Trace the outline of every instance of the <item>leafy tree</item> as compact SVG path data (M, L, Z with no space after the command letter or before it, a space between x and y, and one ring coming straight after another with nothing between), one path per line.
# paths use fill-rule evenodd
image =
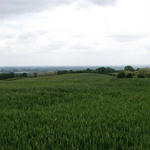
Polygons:
M106 67L99 67L101 68L97 68L96 71L98 73L106 74L110 73L114 73L116 71L114 69L109 67L105 68Z
M108 73L112 73L116 72L115 69L108 67L107 66L106 70Z
M135 71L135 69L131 66L125 66L124 70L127 71Z
M85 71L86 73L90 73L94 71L93 70L89 68L88 67Z
M101 67L99 68L98 68L95 70L99 73L105 73L106 71L105 67Z

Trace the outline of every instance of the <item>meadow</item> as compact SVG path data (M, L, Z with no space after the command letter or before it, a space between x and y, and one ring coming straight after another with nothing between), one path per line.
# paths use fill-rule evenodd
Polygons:
M146 78L141 79L137 78L121 79L111 76L92 73L84 73L80 74L75 74L57 75L48 77L28 78L16 80L1 80L0 83L0 150L149 150L150 148L150 79Z

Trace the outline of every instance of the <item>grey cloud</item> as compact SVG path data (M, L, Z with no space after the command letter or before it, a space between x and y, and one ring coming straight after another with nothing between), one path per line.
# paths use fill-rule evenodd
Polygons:
M6 40L7 39L8 40L13 38L14 36L10 34L1 34L0 32L0 41L5 39Z
M65 43L61 41L58 41L51 43L46 46L44 51L46 52L59 50L60 49L64 47ZM43 51L42 50L42 52L43 52Z
M87 45L82 45L80 44L76 45L78 44L71 46L71 49L76 50L87 50L91 48L91 46Z
M150 44L148 44L144 46L144 49L150 51Z
M91 3L93 3L99 5L115 5L117 1L118 0L87 0ZM85 1L86 3L86 0Z
M126 34L122 34L118 35L112 35L108 37L111 38L119 42L133 42L147 37L147 35L137 35L133 34L135 35L129 34L130 35Z
M61 41L54 41L56 42L52 42L42 46L40 46L33 51L32 53L39 54L46 54L47 56L47 54L59 51L65 46L65 43Z
M18 38L22 40L24 40L34 38L36 37L36 35L31 33L28 33L24 34L19 35L19 37Z
M70 4L76 2L82 2L82 4L91 3L91 4L102 5L112 5L118 0L76 0L78 1L70 0L0 0L0 17L3 18L1 17L5 18L6 16L10 16L15 15L27 13L36 12L47 9L51 9L49 8L53 7L66 4Z
M42 10L50 7L51 6L56 6L60 4L60 3L63 4L67 4L72 0L31 0L33 1L29 0L0 0L0 16L3 17L10 15L14 15L26 13L41 11Z

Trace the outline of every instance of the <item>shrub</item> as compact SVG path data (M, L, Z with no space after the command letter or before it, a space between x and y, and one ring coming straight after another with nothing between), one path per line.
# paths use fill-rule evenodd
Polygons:
M140 78L150 78L150 69L148 68L141 68L143 69L139 69L137 73L137 77Z
M23 77L27 77L29 75L27 73L23 73L22 76Z
M0 80L6 80L4 79L14 78L15 76L16 75L12 72L10 73L4 73L0 74Z
M129 73L126 74L126 78L133 78L133 74L129 72Z
M120 78L125 78L126 76L124 71L120 71L119 73L118 71L117 77Z
M145 78L144 74L138 73L137 76L139 78Z

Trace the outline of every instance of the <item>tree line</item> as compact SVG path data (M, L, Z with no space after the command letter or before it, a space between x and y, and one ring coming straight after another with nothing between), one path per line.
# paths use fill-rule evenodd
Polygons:
M93 70L89 68L88 68L84 70L63 70L57 71L57 73L58 75L63 74L78 73L97 73L104 74L108 74L116 72L116 70L112 68L108 67L102 67L98 68L94 70Z
M142 68L134 69L134 67L130 66L125 66L124 69L120 70L116 70L110 67L100 67L96 69L92 69L88 68L83 70L60 70L55 73L58 75L64 74L77 73L94 73L105 74L115 76L118 78L131 78L135 77L142 78L150 78L150 68ZM13 78L20 78L33 77L37 77L39 76L38 73L33 73L32 75L27 73L16 73L16 74L12 72L8 73L1 73L0 76L0 80L3 80Z
M127 66L123 69L125 70L122 70L117 73L117 77L120 78L150 78L150 68L139 68L135 69L131 66Z
M1 73L0 76L0 80L3 80L13 78L24 78L28 76L27 73L24 73L16 74L12 72L8 73Z
M65 70L57 71L58 76L59 75L62 74L77 73L94 73L105 74L115 76L118 78L150 78L150 68L139 68L135 69L135 68L129 65L128 65L123 68L125 69L120 70L116 70L110 67L100 67L94 70L93 70L89 68L84 70L75 70L77 71L69 70Z

